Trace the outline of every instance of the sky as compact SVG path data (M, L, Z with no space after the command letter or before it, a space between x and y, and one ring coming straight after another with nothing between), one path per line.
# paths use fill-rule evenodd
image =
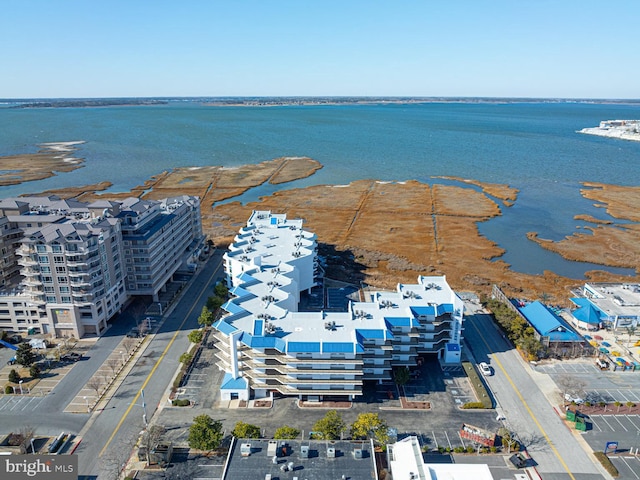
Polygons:
M401 96L575 98L640 98L640 44L636 34L640 20L640 1L548 0L339 0L180 0L0 0L0 98L49 98L195 96Z

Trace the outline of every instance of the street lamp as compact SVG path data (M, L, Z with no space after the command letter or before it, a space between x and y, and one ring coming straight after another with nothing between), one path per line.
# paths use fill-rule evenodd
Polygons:
M31 437L30 442L31 446L32 454L35 454L34 441L33 437L32 439Z
M145 428L148 424L147 419L146 402L145 404L144 394L144 391L145 390L141 389L141 396L143 412L143 421L145 425Z
M125 353L124 351L120 351L120 353L122 356L122 363L124 364L126 362L125 357Z
M82 397L84 398L87 410L87 413L91 412L90 411L89 404L87 396Z
M22 396L23 392L22 385L23 381L24 380L20 380L19 382L19 386L21 394Z
M159 308L159 313L161 317L163 313L162 307L162 303L161 302L157 302L157 304Z

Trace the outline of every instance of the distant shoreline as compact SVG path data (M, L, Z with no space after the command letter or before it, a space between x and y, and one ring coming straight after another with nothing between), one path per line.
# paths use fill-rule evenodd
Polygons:
M147 97L115 98L19 99L0 99L0 105L5 105L5 108L68 108L124 106L159 106L178 103L196 103L207 106L229 106L233 107L244 106L252 107L275 106L328 106L337 105L408 104L445 103L476 104L554 103L604 104L627 105L640 105L640 99L585 99L551 98L503 97L425 97L417 96L399 97L369 96L365 97L353 96L303 96L263 97L248 96L244 97Z

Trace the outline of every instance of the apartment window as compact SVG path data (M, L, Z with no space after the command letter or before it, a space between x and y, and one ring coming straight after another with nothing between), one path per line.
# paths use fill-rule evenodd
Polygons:
M68 277L64 276L58 276L57 278L57 282L60 283L68 283Z
M62 273L66 273L66 267L62 266L56 266L56 273L60 274Z
M60 293L68 293L70 292L70 288L67 286L61 286L59 287Z
M45 286L44 289L45 293L55 293L54 288L53 286Z
M54 245L56 244L52 245L52 251L55 253L62 253L62 246L60 245Z
M46 296L46 302L49 303L56 303L56 297L54 296L48 296L50 295Z
M46 246L42 245L37 245L36 247L36 251L39 253L46 253Z
M45 275L41 277L43 278L42 279L43 283L53 283L53 278L50 276Z
M51 273L51 268L48 266L42 266L40 267L41 273Z
M64 262L64 257L62 256L54 256L54 263L59 264L65 263Z
M38 263L44 264L48 264L49 263L49 259L48 256L43 255L39 255L38 258Z
M61 299L61 303L71 303L71 297L69 296L62 296Z

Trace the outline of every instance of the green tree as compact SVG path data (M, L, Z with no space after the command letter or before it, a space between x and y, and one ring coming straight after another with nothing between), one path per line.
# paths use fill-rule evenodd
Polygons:
M210 309L209 309L207 305L206 305L202 307L201 313L198 319L198 324L208 327L209 326L211 326L214 320L214 316Z
M39 377L41 373L40 367L36 364L32 364L30 368L29 373L32 379L33 377L34 379Z
M191 343L197 344L201 342L203 337L203 331L201 330L193 330L188 334L188 338Z
M335 410L329 410L324 417L315 423L313 428L314 432L317 432L318 439L325 440L334 440L339 439L341 435L347 428L340 414Z
M222 442L223 436L222 423L219 421L215 421L209 416L204 414L195 417L194 421L189 430L188 443L191 448L208 451L218 448Z
M402 367L394 370L393 376L396 384L400 386L404 385L408 383L410 379L410 370L406 367Z
M389 441L388 426L384 420L380 418L378 413L361 413L351 426L351 436L355 439L367 439L371 438L380 444L385 444Z
M224 282L219 282L215 285L214 289L215 295L225 300L228 294L228 288Z
M217 296L209 296L206 303L206 308L208 308L210 312L214 312L218 310L222 305L224 303L224 299L221 298ZM211 313L212 318L213 318L213 314Z
M20 344L16 353L16 362L21 365L28 367L34 363L36 359L36 355L33 351L32 347L28 342Z
M14 369L12 369L9 374L8 376L8 380L13 383L18 383L21 379L21 377L19 373Z
M260 427L240 421L236 423L236 424L231 434L237 438L260 438Z
M274 435L274 439L293 439L297 438L300 434L300 430L296 429L296 428L285 425L285 426L280 427L276 430Z
M191 353L185 352L179 357L179 362L185 364L185 365L191 362L193 356Z

